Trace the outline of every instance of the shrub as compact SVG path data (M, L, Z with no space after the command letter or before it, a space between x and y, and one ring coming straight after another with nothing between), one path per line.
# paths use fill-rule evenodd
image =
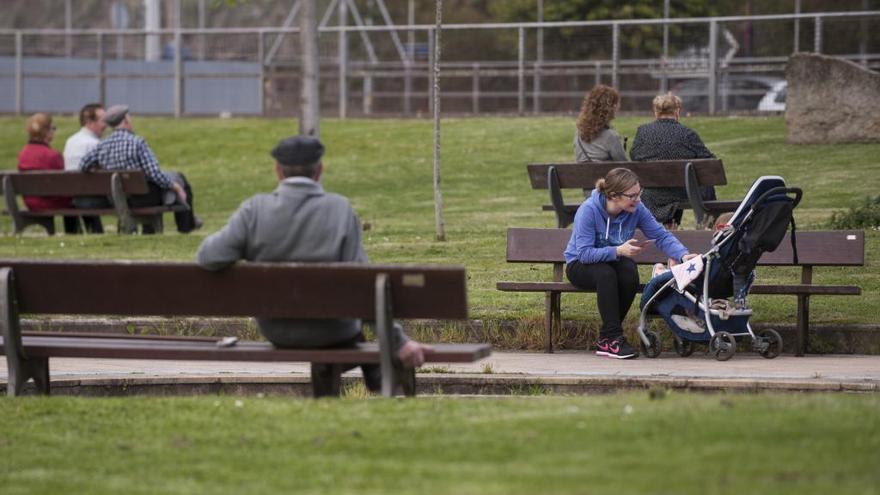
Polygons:
M850 207L849 211L839 211L833 213L830 222L831 229L880 229L880 195L872 197L866 197L862 205Z

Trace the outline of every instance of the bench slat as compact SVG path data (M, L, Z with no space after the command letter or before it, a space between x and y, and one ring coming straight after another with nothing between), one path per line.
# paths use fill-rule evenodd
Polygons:
M375 282L377 273L387 273L391 277L394 318L467 319L466 277L463 267L352 264L240 263L216 272L206 270L193 263L170 263L26 260L0 260L0 266L12 266L19 312L43 314L92 314L178 316L256 316L280 318L375 318ZM87 296L73 298L71 294Z
M213 342L181 341L130 338L84 337L41 336L32 334L23 336L23 345L30 357L81 357L94 358L235 361L339 363L355 364L364 363L372 364L379 363L380 355L377 343L360 344L354 349L325 349L315 350L279 349L266 342L240 342L234 346L222 348L216 346ZM473 362L489 355L491 351L490 344L435 344L425 355L426 362ZM0 348L3 342L0 336Z
M840 231L797 231L799 265L828 266L864 266L864 231ZM507 244L507 261L525 263L564 263L563 253L571 235L571 229L530 229L514 228L508 229ZM674 231L673 233L691 252L705 252L711 244L712 231ZM759 261L759 265L782 266L794 266L789 232L779 246L776 251L765 253ZM655 246L649 245L633 258L638 264L650 264L666 261L666 256ZM636 238L644 238L639 231Z
M753 285L749 294L780 295L861 295L861 288L856 286L819 285L798 284L791 284L787 285ZM567 282L497 282L496 287L500 291L523 292L595 292L594 290L586 290L577 288ZM640 284L639 291L644 289L645 284Z
M87 173L72 171L57 171L42 170L29 172L7 172L0 175L0 179L5 175L10 176L16 194L30 196L109 196L111 192L111 177L115 171L100 170ZM130 171L116 171L122 179L123 190L127 194L146 194L149 190L144 173L138 170Z
M112 209L76 209L62 209L43 211L24 211L20 212L22 217L37 218L43 217L66 216L116 216L116 210ZM145 215L151 216L168 212L180 212L188 210L184 205L173 205L171 206L162 206L135 208L130 210L132 214L136 216ZM8 215L8 212L3 213Z
M685 187L685 164L690 161L694 165L700 185L715 186L726 185L727 183L722 161L717 159L695 159L687 160L636 162L609 162L528 164L527 168L532 189L548 189L547 172L550 166L556 167L561 189L592 189L596 181L604 176L611 170L618 167L626 167L637 174L642 187Z

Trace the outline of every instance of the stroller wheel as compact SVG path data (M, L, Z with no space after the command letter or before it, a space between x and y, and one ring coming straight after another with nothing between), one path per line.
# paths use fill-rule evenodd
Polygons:
M688 357L694 353L695 347L692 341L685 340L681 340L677 338L674 341L674 347L677 354L682 357Z
M718 361L725 361L730 359L736 353L736 342L734 337L727 332L721 331L716 333L711 339L709 345L709 349Z
M783 341L779 333L773 329L765 329L760 332L758 337L760 340L755 342L757 349L761 356L768 359L772 359L780 355L782 348Z
M652 330L645 330L645 335L650 344L649 346L646 346L640 338L640 347L642 352L646 357L655 358L659 356L661 352L661 344L659 334Z

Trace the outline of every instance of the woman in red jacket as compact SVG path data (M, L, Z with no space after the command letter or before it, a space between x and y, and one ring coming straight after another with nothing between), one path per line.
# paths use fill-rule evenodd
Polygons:
M51 148L50 144L54 137L55 128L50 115L43 113L36 113L26 120L26 130L29 140L18 155L18 171L25 172L39 170L64 170L64 163L62 155L57 151ZM24 204L32 211L69 208L74 208L70 197L24 196ZM79 233L78 217L73 217L64 217L64 225L65 233Z

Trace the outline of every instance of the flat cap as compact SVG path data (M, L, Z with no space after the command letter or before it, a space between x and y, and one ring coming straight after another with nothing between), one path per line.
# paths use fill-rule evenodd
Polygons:
M129 107L125 105L113 105L106 110L103 120L105 123L112 127L116 127L123 121L129 110Z
M286 138L280 141L270 153L280 164L289 166L308 165L316 163L322 158L324 151L324 147L320 140L312 136L300 135Z

